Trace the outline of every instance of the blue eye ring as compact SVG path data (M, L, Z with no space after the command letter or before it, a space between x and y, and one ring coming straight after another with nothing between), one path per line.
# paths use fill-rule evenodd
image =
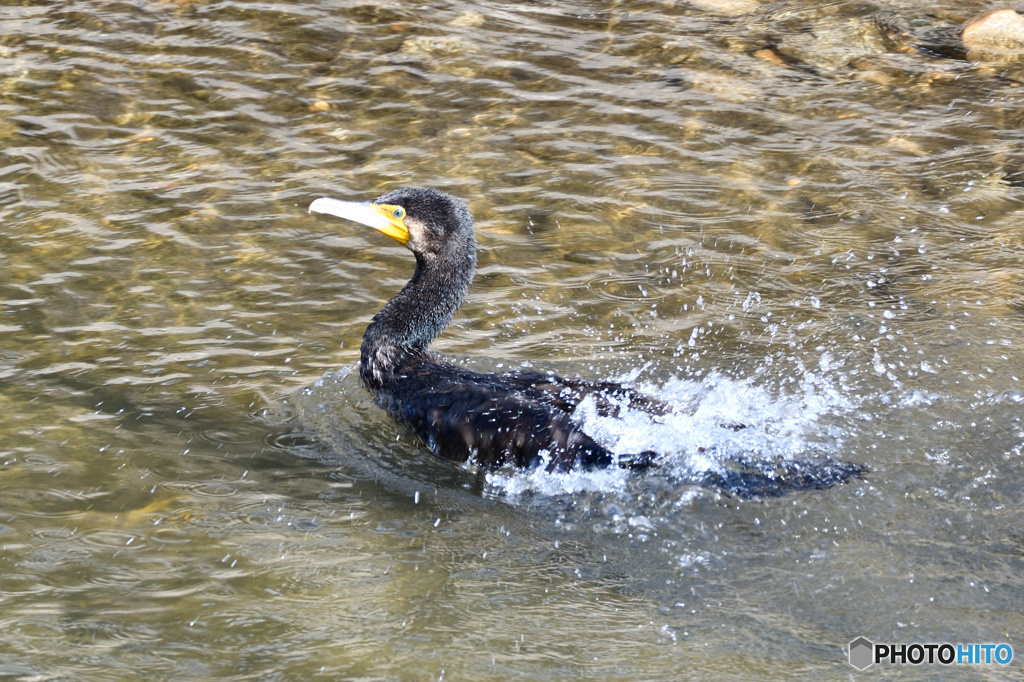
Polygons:
M392 212L393 218L398 219L403 219L405 216L405 212L404 208L400 207L396 207Z

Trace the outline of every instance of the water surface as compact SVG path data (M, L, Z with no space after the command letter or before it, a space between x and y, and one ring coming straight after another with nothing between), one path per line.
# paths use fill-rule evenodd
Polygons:
M653 2L178 2L8 4L0 15L0 672L15 679L294 679L312 677L382 679L678 679L679 675L848 677L845 646L858 635L880 642L1018 643L1024 590L1022 370L1023 112L1021 66L942 58L885 43L861 3ZM315 196L364 199L405 184L434 186L465 198L479 221L480 269L473 293L437 347L457 361L486 371L527 366L598 378L625 379L688 408L670 423L586 421L588 429L619 450L651 446L671 454L673 466L649 476L476 474L437 461L374 407L352 373L365 323L412 273L409 253L369 230L305 214ZM713 465L709 452L793 458L827 455L867 465L867 477L833 489L749 501L691 485L679 472ZM921 34L950 32L989 3L892 3ZM975 673L1010 677L1016 663ZM751 425L741 433L721 428L730 419Z

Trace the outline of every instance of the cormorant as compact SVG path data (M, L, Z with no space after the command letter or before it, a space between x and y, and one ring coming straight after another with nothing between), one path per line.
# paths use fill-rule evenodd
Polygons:
M598 468L616 465L641 469L651 464L654 453L617 457L582 431L569 415L583 398L592 394L601 406L611 409L611 399L647 406L656 402L614 383L567 379L531 370L487 375L453 365L427 346L446 327L468 292L477 263L473 219L466 205L457 198L437 190L404 188L392 191L367 203L321 198L310 204L309 212L333 215L373 227L408 247L416 257L415 273L405 287L376 314L363 336L359 376L383 409L397 421L410 427L436 454L457 462L468 461L485 469L509 465L520 468L536 465L546 456L548 470L566 471L573 467Z
M431 341L446 328L468 292L477 263L473 218L464 202L435 189L405 188L394 190L368 202L353 202L319 197L308 207L311 213L328 214L372 227L411 249L417 262L411 281L375 315L362 337L360 379L391 418L410 427L434 453L456 462L469 462L485 469L507 466L522 468L546 464L547 471L567 471L575 467L590 469L615 466L641 470L656 465L656 453L648 451L629 455L615 455L583 432L570 415L583 399L592 395L600 412L613 413L624 404L659 414L671 409L663 403L615 383L564 378L531 370L488 375L453 365L428 348ZM701 482L750 493L740 473L706 474ZM861 470L828 471L821 481L801 481L800 487L828 487ZM758 476L776 478L774 462L763 466L741 461L745 470L757 469ZM797 469L806 477L807 466Z

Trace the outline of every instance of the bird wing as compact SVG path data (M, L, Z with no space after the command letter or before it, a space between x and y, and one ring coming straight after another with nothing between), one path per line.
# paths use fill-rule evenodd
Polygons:
M584 432L570 415L584 397L591 395L610 412L616 411L624 399L641 401L647 398L617 384L566 379L538 372L520 372L505 374L485 374L438 361L432 354L424 354L405 364L392 384L383 386L376 394L378 404L397 420L411 427L433 452L447 459L459 462L471 461L484 469L503 466L528 467L546 461L548 471L565 471L577 465L583 468L601 468L613 465L636 469L650 467L655 455L651 452L616 457Z
M547 470L567 470L577 463L584 467L609 466L613 460L611 454L582 431L567 414L545 403L508 390L495 390L494 386L463 383L456 387L438 390L426 409L419 429L429 448L441 456L457 461L471 460L474 464L488 468L504 466L527 467L542 461L542 456L547 455Z

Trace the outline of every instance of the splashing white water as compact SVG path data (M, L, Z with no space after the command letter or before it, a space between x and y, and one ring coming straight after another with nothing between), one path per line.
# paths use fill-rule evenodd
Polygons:
M848 412L853 406L837 387L811 372L797 382L798 391L778 396L752 378L738 380L714 373L697 381L672 378L660 386L650 384L637 386L640 391L675 407L669 414L654 415L619 402L617 415L599 414L596 402L588 396L573 414L586 433L616 454L635 454L650 450L659 454L659 472L688 478L708 471L721 471L723 462L740 458L796 460L834 454L839 450L841 433L823 423L823 416ZM621 469L549 474L542 466L526 471L503 471L487 473L486 481L493 493L514 498L524 494L557 495L585 491L620 492L631 474Z

